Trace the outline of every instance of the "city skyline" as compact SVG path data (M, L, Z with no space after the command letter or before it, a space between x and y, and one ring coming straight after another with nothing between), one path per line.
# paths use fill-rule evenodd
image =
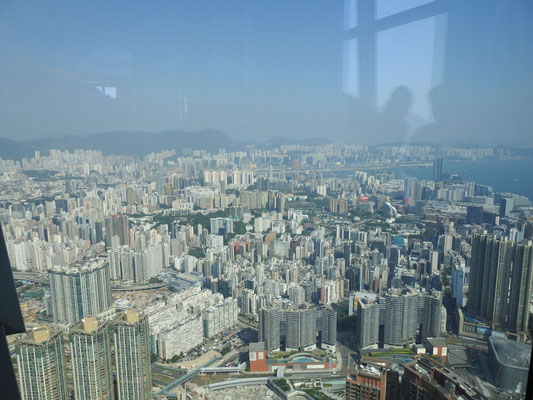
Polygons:
M285 144L268 149L249 146L244 150L185 150L166 150L140 158L88 150L35 152L33 157L16 160L0 159L0 217L28 335L9 338L23 398L33 398L33 390L52 390L23 368L33 364L24 347L27 342L47 355L52 345L70 349L70 356L42 366L51 379L67 382L67 389L80 398L97 392L109 398L146 398L198 391L211 399L219 390L236 393L231 379L203 386L203 374L224 374L252 384L257 373L270 375L258 390L288 391L311 371L348 398L368 392L367 379L374 379L382 396L404 396L408 393L445 393L446 389L423 377L444 374L443 381L453 382L454 393L503 395L525 392L531 337L529 304L533 285L533 232L531 199L518 193L504 192L449 172L452 161L494 164L529 159L505 148L393 145L374 147L334 144ZM413 168L426 167L426 179L403 175L399 166ZM488 367L487 371L468 360L467 353ZM483 385L471 379L478 373L487 379ZM279 370L292 374L275 380ZM335 395L326 385L320 392ZM175 376L174 368L188 372Z
M533 86L533 2L526 0L269 0L213 0L145 2L65 1L50 4L5 0L0 5L0 266L2 297L0 312L1 397L10 400L229 400L303 400L518 400L533 398L531 363L533 355Z

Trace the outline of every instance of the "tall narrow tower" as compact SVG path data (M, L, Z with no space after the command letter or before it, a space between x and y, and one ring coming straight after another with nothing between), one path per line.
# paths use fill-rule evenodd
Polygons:
M150 399L152 386L151 381L151 362L150 358L151 354L150 337L148 321L146 317L135 310L126 310L115 322L114 332L115 346L117 387L118 400L135 399Z
M519 334L527 332L528 328L529 304L532 290L533 276L533 246L531 242L516 243L503 238L486 235L474 235L472 243L472 257L471 266L468 309L482 319L490 323L496 328Z
M27 400L39 400L43 399L64 400L69 399L66 382L63 339L61 333L52 333L48 327L43 326L34 328L25 339L16 344L16 348L19 382L19 386L22 399Z
M48 274L50 282L50 288L54 321L59 322L74 323L88 316L100 314L112 306L110 273L108 264L100 263L95 263L74 267L55 267L49 270Z
M433 180L436 182L441 181L442 179L443 159L442 156L434 159L433 164Z
M72 364L75 398L78 400L86 400L95 399L110 400L114 399L111 349L109 328L107 324L101 324L93 317L89 317L84 319L70 330L69 337L71 346Z

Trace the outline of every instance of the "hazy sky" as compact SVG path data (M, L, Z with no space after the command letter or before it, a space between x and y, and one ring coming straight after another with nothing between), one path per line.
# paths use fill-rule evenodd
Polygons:
M403 140L408 133L388 132L371 138L349 120L358 97L358 75L357 40L344 42L344 29L354 25L354 0L238 0L220 1L214 0L136 1L75 1L33 2L3 0L0 6L0 137L28 138L122 130L159 131L169 129L196 130L206 128L220 129L236 140L280 136L301 138L318 136L364 142ZM384 107L396 86L405 85L411 93L407 119L419 125L433 119L427 93L441 81L444 46L434 34L443 28L435 17L379 33L376 38L376 95L378 112ZM376 17L381 18L409 7L431 2L427 0L377 0Z
M223 130L232 137L290 135L306 136L326 135L341 123L343 3L338 1L192 1L57 2L36 2L24 5L17 1L0 4L1 52L0 136L23 137L118 130L146 130L215 128ZM100 93L98 86L111 88Z

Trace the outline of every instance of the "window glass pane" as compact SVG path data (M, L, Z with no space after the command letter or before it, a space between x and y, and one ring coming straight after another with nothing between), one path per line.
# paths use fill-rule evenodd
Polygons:
M406 86L412 93L414 97L411 112L418 117L428 121L430 117L429 107L426 95L431 88L432 80L434 41L435 18L428 18L423 20L378 33L377 38L377 101L378 107L383 107L389 98L393 90L399 86Z
M376 0L376 8L377 18L382 18L391 15L428 3L432 2L434 0Z

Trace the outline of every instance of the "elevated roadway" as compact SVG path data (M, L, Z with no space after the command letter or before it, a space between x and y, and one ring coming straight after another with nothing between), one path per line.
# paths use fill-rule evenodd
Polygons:
M196 368L192 369L186 374L174 380L165 386L163 387L161 391L156 394L160 395L166 395L164 396L172 395L171 390L177 386L188 381L201 371L202 369L207 367L217 360L217 357L214 357L209 360L200 366Z
M45 286L49 286L49 280L48 276L36 273L30 272L13 271L13 276L15 280L25 281ZM129 286L121 285L112 285L112 291L137 291L159 289L169 285L165 283L160 284L148 285L133 285Z

